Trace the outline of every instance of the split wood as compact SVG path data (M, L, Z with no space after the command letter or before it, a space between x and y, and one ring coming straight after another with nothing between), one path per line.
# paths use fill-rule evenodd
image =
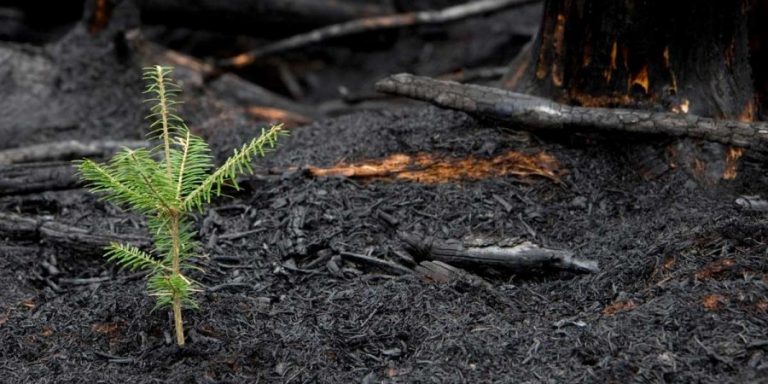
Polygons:
M222 68L238 68L247 66L264 57L304 47L334 38L368 32L420 25L430 25L443 24L516 6L521 6L535 3L539 0L480 0L450 7L436 11L411 12L398 14L363 18L324 27L290 37L218 62L218 66Z
M768 151L768 122L745 122L730 120L721 120L686 114L615 108L591 108L565 105L547 99L485 86L465 84L406 74L396 74L377 82L376 89L381 92L429 102L440 107L462 111L481 117L488 118L520 126L524 129L561 131L571 128L594 129L595 130L669 135L679 137L683 136L764 151Z

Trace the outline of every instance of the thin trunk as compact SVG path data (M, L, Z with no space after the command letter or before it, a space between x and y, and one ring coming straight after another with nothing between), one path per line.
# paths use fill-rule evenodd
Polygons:
M172 239L172 276L175 277L180 275L180 253L179 230L179 218L178 214L173 214L171 218L170 228L170 232ZM181 295L174 290L173 297L172 308L174 317L176 340L178 345L182 347L185 343L185 340L183 326Z

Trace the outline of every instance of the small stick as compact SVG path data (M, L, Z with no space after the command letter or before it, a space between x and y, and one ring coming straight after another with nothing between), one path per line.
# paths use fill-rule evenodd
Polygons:
M260 58L318 43L334 38L368 32L419 25L431 25L442 24L491 12L498 11L515 6L520 6L539 2L535 0L480 0L450 7L436 11L411 12L399 14L363 18L324 27L290 37L218 62L218 66L224 68L240 68L250 65Z

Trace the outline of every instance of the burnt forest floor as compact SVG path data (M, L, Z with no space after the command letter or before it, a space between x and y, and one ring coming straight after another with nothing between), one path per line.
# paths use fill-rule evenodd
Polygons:
M394 112L363 112L296 128L267 159L257 161L262 176L252 179L246 189L219 200L196 219L206 255L200 264L208 273L195 275L208 289L199 294L200 310L185 314L189 343L183 350L171 345L167 313L154 310L140 276L118 270L99 256L38 243L2 240L7 253L0 258L0 381L10 383L76 383L363 382L758 382L768 376L768 236L764 214L738 212L733 203L736 196L768 190L766 171L756 164L744 164L736 181L715 187L701 186L679 171L671 171L651 181L642 180L629 157L635 145L627 141L575 139L574 143L510 133L491 123L478 121L463 114L421 107ZM445 239L458 239L470 235L501 239L517 237L555 248L571 249L580 257L599 261L601 272L592 275L547 271L531 274L474 270L492 283L490 288L464 282L430 283L414 275L395 277L369 267L340 261L336 255L345 250L396 261L401 244L376 213L385 212L397 219L401 229ZM489 157L511 149L532 152L543 150L555 156L565 171L560 181L509 176L434 184L400 181L360 181L344 178L318 178L289 168L307 165L326 166L401 153L434 153L460 157ZM83 190L42 193L34 204L17 195L0 199L3 210L51 218L77 227L143 234L141 219L101 202ZM229 149L254 132L234 129L211 139L221 149ZM102 277L89 285L71 282L92 277Z

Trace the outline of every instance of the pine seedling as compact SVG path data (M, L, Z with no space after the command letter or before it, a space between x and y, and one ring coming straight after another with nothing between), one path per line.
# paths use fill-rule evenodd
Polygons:
M242 146L218 168L214 169L208 144L201 138L192 134L181 118L176 113L177 99L181 88L171 80L172 67L155 66L145 69L144 78L147 83L146 93L150 95L150 141L159 144L151 149L122 149L108 163L100 164L87 159L77 162L78 171L90 190L103 196L105 200L130 208L146 216L153 241L153 249L149 253L131 245L114 243L107 247L106 258L129 270L148 270L147 292L156 299L156 308L170 307L173 311L176 341L181 347L185 341L183 328L182 309L198 307L192 296L200 288L186 274L199 250L190 221L192 213L203 209L213 196L220 195L225 184L239 189L236 180L238 175L252 171L251 160L257 155L264 156L265 152L275 146L278 136L284 133L279 125L263 130L260 136Z

